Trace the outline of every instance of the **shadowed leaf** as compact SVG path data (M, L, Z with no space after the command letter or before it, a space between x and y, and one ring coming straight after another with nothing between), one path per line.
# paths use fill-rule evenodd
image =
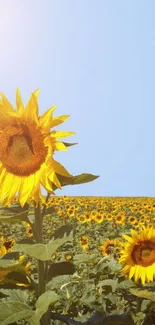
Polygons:
M62 261L64 262L60 262L54 263L49 267L47 278L49 282L53 277L54 277L62 275L70 275L75 273L76 271L74 264L70 262Z
M57 229L54 233L52 237L53 238L55 239L64 237L65 233L68 237L71 232L72 230L73 232L73 226L69 224L66 225L64 225Z

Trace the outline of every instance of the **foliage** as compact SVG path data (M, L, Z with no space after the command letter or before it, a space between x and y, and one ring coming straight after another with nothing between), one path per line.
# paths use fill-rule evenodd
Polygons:
M121 266L118 260L119 253L118 246L114 247L106 256L106 251L99 248L108 239L115 239L118 243L122 241L122 234L128 234L131 228L136 228L137 221L141 228L142 216L146 215L143 224L154 223L153 210L154 201L146 198L141 199L83 198L56 197L49 200L43 220L43 232L44 244L35 243L35 236L29 237L27 229L34 226L33 217L28 217L33 216L31 203L27 211L19 212L15 216L14 209L10 211L3 208L2 213L7 212L6 217L1 223L4 238L11 234L16 241L10 252L0 258L1 289L0 294L0 324L5 325L13 323L19 324L24 319L29 325L39 325L40 320L49 308L60 314L68 314L72 318L82 322L88 320L96 310L107 315L122 314L130 311L136 325L142 324L146 314L151 313L154 307L154 281L143 286L139 283L135 284L132 280L125 279L121 273ZM38 283L37 266L36 260L45 261L46 292L38 298L36 295ZM118 214L124 212L126 220L120 224L116 222ZM94 210L105 217L100 224L95 214L93 217ZM81 236L85 236L89 239L86 248L80 240ZM27 259L24 263L19 262L19 256L23 253ZM134 224L129 221L131 214L137 218ZM28 260L31 264L29 274L25 268ZM8 222L10 218L21 221L17 224ZM53 320L53 324L60 325L60 321ZM10 258L8 254L18 254ZM140 212L134 211L135 205ZM88 211L92 218L87 218ZM85 218L83 222L79 215ZM146 204L147 208L140 209ZM108 218L111 213L113 219ZM22 222L26 220L27 225ZM27 243L22 242L23 238ZM149 205L153 209L148 209ZM23 212L25 215L23 220Z

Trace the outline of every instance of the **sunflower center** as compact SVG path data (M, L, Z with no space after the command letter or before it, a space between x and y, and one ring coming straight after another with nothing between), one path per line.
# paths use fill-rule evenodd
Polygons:
M45 162L47 153L47 148L44 144L44 139L42 134L39 128L37 128L35 124L25 125L24 123L19 125L9 126L0 132L0 159L7 171L15 175L20 176L28 176L34 173L40 169L41 165Z
M154 262L155 264L155 243L154 243L150 241L143 241L145 242L140 242L139 245L135 245L133 249L132 256L133 259L136 265L137 264L146 267L152 265Z
M14 162L18 163L27 161L33 158L33 151L31 140L28 136L22 135L15 135L10 138L8 145L8 151L14 161Z

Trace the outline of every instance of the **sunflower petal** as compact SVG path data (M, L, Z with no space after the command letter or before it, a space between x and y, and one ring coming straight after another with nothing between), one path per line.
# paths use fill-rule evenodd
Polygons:
M24 177L24 179L22 179L22 181L20 189L19 200L22 207L23 207L31 193L34 187L34 174L31 175L27 177Z
M72 177L72 176L65 168L65 167L60 164L60 163L53 159L52 162L51 166L52 168L55 172L57 174L68 177Z
M34 95L36 98L37 100L38 98L40 91L39 89L36 89L33 94L34 94Z
M19 114L21 116L24 111L24 106L22 100L21 94L19 88L17 88L16 93L16 107Z
M38 106L37 97L33 94L35 93L32 93L30 98L26 106L25 113L24 111L25 115L25 119L28 121L33 121L38 122Z
M52 128L56 126L61 124L62 123L70 117L69 115L61 115L63 116L58 116L52 119L52 121L50 125L50 128Z
M63 142L56 142L53 144L54 150L61 151L68 151L68 149L64 144Z
M1 102L3 106L5 109L5 111L9 112L10 111L14 111L14 110L11 104L5 96L4 93L1 92L0 94L2 98L2 101Z
M61 185L54 171L52 171L52 172L49 176L50 181L57 186L57 188L61 189Z
M50 124L51 126L52 120L52 114L55 109L56 109L56 105L53 106L46 111L39 119L39 123L41 127L49 132L49 131L51 127Z
M71 136L77 134L75 132L61 131L52 131L51 133L51 137L54 138L59 138Z

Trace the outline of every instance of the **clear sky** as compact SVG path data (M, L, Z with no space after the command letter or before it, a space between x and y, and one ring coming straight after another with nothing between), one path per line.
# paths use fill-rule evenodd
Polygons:
M85 172L100 175L99 179L91 183L76 186L64 187L62 191L57 191L57 195L116 196L155 196L155 0L149 0L36 0L0 0L0 91L4 92L11 102L15 105L15 91L18 86L21 90L25 104L33 90L40 88L39 104L40 108L40 115L52 105L57 104L55 115L68 114L72 117L58 128L64 130L75 131L77 135L64 140L80 143L67 152L57 153L55 157L60 162L74 175Z

